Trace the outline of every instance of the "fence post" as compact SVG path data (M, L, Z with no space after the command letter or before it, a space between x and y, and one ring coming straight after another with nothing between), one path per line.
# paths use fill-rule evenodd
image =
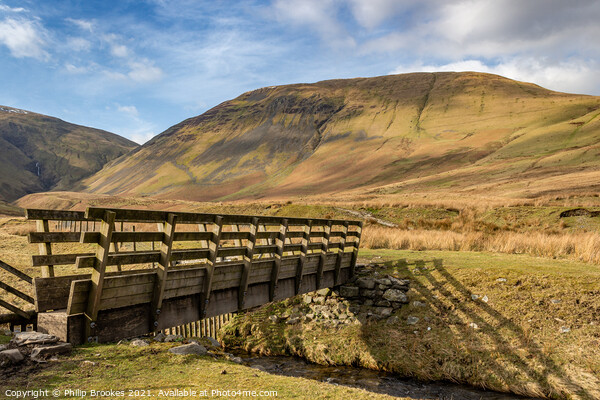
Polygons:
M161 309L170 261L172 251L172 247L177 218L176 214L169 213L167 217L167 221L164 223L163 238L160 250L160 260L156 270L156 277L151 309L153 315L150 319L152 324L150 328L154 331L158 328Z
M278 283L279 273L281 266L283 255L285 242L288 226L288 219L283 219L280 224L279 233L276 242L277 249L276 249L274 265L272 270L269 291L269 300L272 301L274 300Z
M45 242L39 244L39 251L40 255L52 255L52 246L51 242ZM47 233L49 232L49 227L48 220L45 219L41 220L37 220L36 223L37 231ZM42 277L54 277L54 265L42 266Z
M99 241L97 245L95 261L91 276L91 282L87 307L86 314L87 319L86 324L86 335L89 341L97 340L96 331L96 322L100 306L105 273L107 264L115 217L115 212L110 211L106 211L101 225Z

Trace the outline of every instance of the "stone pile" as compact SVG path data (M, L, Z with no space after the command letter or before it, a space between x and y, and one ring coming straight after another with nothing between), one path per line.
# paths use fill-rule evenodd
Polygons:
M72 345L69 343L60 342L58 338L52 335L36 332L21 332L15 334L9 343L0 347L0 367L6 367L18 364L27 360L38 362L43 362L47 359L60 354L69 354L72 350Z

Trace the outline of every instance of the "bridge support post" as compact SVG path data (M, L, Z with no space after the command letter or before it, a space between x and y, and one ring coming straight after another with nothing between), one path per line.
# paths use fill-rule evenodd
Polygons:
M244 261L243 268L238 294L238 309L243 310L248 287L248 280L250 272L252 266L252 262L254 254L254 249L256 241L256 234L258 229L259 219L260 218L254 217L251 222L249 236L246 247L246 252L244 256Z
M361 220L356 228L357 233L354 244L354 248L351 261L350 268L351 276L355 276L355 270L357 259L359 248L362 232L363 223Z
M206 274L204 280L204 289L200 298L201 303L199 309L200 313L199 318L204 319L206 315L212 289L212 282L218 253L219 245L222 234L223 216L215 216L213 227L212 238L208 243L209 253L209 257L207 260L207 265Z
M310 234L312 226L312 220L308 220L306 224L303 228L303 235L301 241L301 251L299 263L297 270L295 284L295 295L299 294L301 286L304 269L305 260L308 253L308 246L310 239Z
M94 265L92 269L91 278L91 282L86 312L85 330L88 341L95 341L97 336L95 335L96 329L96 322L101 303L101 299L107 262L108 260L110 246L112 239L112 235L114 227L115 212L110 211L106 211L101 225L99 241L97 247Z
M288 219L283 219L280 225L279 232L276 242L277 249L275 255L275 260L271 275L271 279L269 289L269 301L273 301L275 297L276 292L279 278L279 273L281 266L288 227Z
M160 251L160 260L156 270L156 277L151 308L152 316L150 319L151 325L150 330L155 332L158 328L160 315L164 294L168 271L170 264L170 260L172 252L172 247L176 225L176 215L172 213L169 213L163 229L163 238Z
M318 289L322 288L324 268L327 258L329 244L332 222L328 221L327 225L323 227L324 231L321 244L321 252L319 260L319 264L317 269L316 284L316 288Z
M52 255L52 246L50 242L39 243L39 255ZM49 225L48 220L45 219L41 220L36 220L36 227L38 232L49 233ZM54 265L43 265L42 268L42 277L54 277Z
M334 286L340 285L340 272L343 258L344 254L346 240L348 229L348 222L344 222L342 226L342 231L337 255L336 259L336 263L334 273Z

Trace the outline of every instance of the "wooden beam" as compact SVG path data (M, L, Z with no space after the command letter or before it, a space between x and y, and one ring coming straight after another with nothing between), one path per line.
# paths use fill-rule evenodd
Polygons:
M30 232L28 235L28 239L29 243L42 243L51 242L56 243L75 242L79 242L81 234L78 232Z
M31 220L47 220L68 221L72 221L85 220L85 213L78 211L56 210L34 209L26 209L26 219Z
M150 328L153 332L158 328L160 315L170 262L173 242L177 219L177 215L170 213L167 220L164 225L164 237L161 245L160 254L160 260L156 272L157 275L154 284L154 290L152 300L151 312L153 313L150 319L152 325Z
M17 289L13 288L13 287L8 285L1 281L0 282L0 289L3 289L8 292L26 301L31 304L35 303L33 298L23 293Z
M24 311L17 307L0 299L0 306L1 306L18 315L24 318L29 319L31 318L31 316L28 312Z
M89 341L94 339L96 328L96 322L100 308L106 268L115 220L115 213L110 211L106 211L102 223L100 231L101 235L96 250L96 258L93 270L91 276L91 282L88 301L86 311L87 321L85 321L86 325L86 336Z
M30 284L32 284L33 280L33 278L13 267L0 260L0 268L1 268L12 274L16 276L20 279Z
M350 266L351 276L355 276L355 270L357 259L359 248L361 238L363 223L361 220L357 225L356 233L354 234L355 238L353 245L354 247Z
M238 309L243 309L248 288L248 280L251 269L253 264L254 250L255 245L256 241L256 235L258 228L259 221L258 217L254 217L250 226L249 238L246 245L246 251L244 257L244 266L242 272L238 294Z
M310 239L310 234L312 226L312 220L308 220L306 224L303 227L303 234L300 251L301 252L295 280L295 293L298 294L300 293L300 289L303 277L305 260L308 252L308 246ZM284 245L284 251L286 250Z
M327 259L327 255L329 250L329 242L332 224L330 221L326 226L323 227L324 233L321 243L321 250L318 268L317 269L316 284L316 288L319 289L321 288L323 281L324 267Z
M204 289L200 301L201 301L199 309L200 313L199 318L203 319L206 313L212 289L212 284L216 261L220 242L222 233L223 219L221 216L215 216L213 227L213 237L208 243L208 247L207 270L206 277L204 281Z
M281 264L284 252L284 248L288 226L288 220L284 218L281 223L276 241L276 245L275 262L271 274L271 279L269 289L269 301L273 301L275 297L277 287L279 278L279 273L281 268Z
M345 247L346 241L346 237L348 230L348 222L346 222L342 225L341 238L339 244L334 273L334 286L340 285L340 273Z
M43 243L39 243L39 251L40 255L52 255L52 247L51 242L45 242ZM41 219L36 221L37 229L39 232L48 233L49 229L48 220L46 219ZM54 277L54 266L51 264L42 266L42 277Z

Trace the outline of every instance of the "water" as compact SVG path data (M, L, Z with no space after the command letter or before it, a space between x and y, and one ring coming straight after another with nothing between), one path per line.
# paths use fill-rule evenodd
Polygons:
M368 391L400 397L423 400L508 400L527 399L524 397L508 394L481 390L466 386L443 382L434 382L426 383L398 377L389 373L345 366L325 366L309 363L300 358L280 356L257 356L253 354L234 352L242 358L245 365L273 374L306 378L338 385L360 388Z

